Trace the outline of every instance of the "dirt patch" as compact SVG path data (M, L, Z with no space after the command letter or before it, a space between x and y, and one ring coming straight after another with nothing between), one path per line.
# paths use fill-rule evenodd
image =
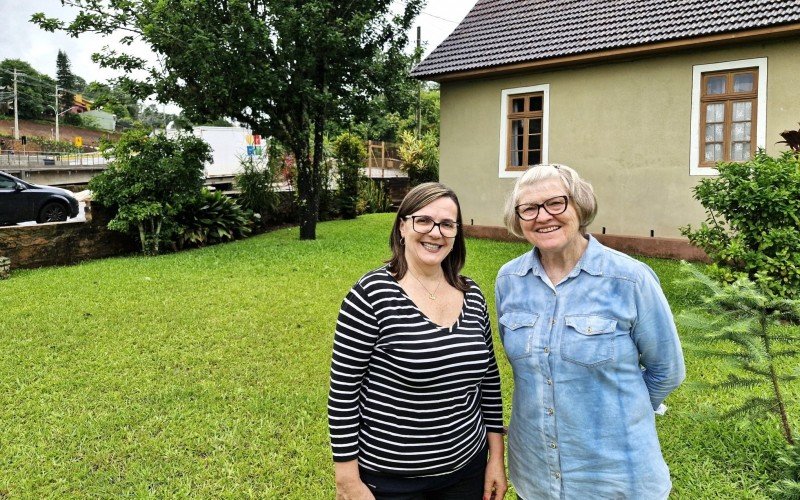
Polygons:
M82 137L84 147L95 148L99 145L101 139L117 140L120 134L82 128L59 123L59 135L61 140L73 143L76 136ZM49 140L55 140L55 122L19 120L20 136L33 137ZM14 120L0 119L0 140L4 141L6 145L3 149L11 149L13 144L15 150L23 151L21 143L12 140L14 133ZM37 150L39 145L28 143L24 149L29 152Z

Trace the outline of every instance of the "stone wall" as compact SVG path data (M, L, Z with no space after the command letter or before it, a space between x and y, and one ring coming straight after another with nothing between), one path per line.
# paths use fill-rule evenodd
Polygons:
M39 224L27 226L0 227L0 256L8 257L11 261L11 268L34 268L55 265L71 264L86 260L119 255L134 252L139 248L132 239L120 233L108 230L106 226L110 218L108 210L101 206L94 204L87 213L87 221Z

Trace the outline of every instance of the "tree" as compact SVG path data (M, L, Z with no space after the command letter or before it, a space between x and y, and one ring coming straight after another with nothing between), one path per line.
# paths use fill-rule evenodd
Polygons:
M53 101L53 94L55 90L55 81L48 76L40 73L26 62L16 59L7 59L0 62L0 86L8 89L1 92L4 96L12 92L15 69L18 73L17 84L19 113L19 118L26 119L41 119ZM13 104L13 97L9 97L6 102L11 101Z
M139 238L144 254L159 254L160 242L170 240L176 224L176 217L199 197L202 191L204 163L212 160L208 144L200 138L187 135L172 140L161 134L150 137L145 129L134 129L123 134L117 143L104 149L103 155L112 159L107 169L90 181L89 188L93 191L94 199L103 204L117 208L117 213L109 223L109 229L129 233Z
M65 52L59 50L57 54L56 63L56 81L60 91L59 96L59 113L69 109L73 106L76 79L71 70L69 59Z
M138 36L153 49L164 63L162 68L151 67L141 58L112 51L94 55L102 66L127 71L145 69L148 75L144 80L122 79L127 87L140 99L155 93L160 102L174 102L183 108L190 120L199 122L211 117L228 117L250 126L254 132L274 137L291 150L297 162L301 239L315 239L321 186L320 166L323 159L323 139L328 121L348 116L355 104L376 93L385 85L380 68L392 65L407 42L406 32L424 0L406 0L403 12L396 16L388 16L392 0L242 0L181 2L177 0L63 0L63 4L81 9L79 15L69 24L37 12L31 20L47 31L62 29L75 36L88 32L108 33L125 29L133 34L122 41L130 44ZM384 62L377 59L382 53L386 55Z

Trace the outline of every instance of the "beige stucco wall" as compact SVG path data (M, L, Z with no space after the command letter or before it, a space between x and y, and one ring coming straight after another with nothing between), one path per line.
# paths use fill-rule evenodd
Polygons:
M549 83L550 94L549 162L571 165L594 185L600 212L589 230L599 233L604 226L609 234L642 236L679 237L679 227L689 223L696 225L706 218L703 209L692 197L691 189L703 176L690 176L690 123L693 65L764 57L768 59L766 144L768 153L775 154L786 148L775 143L780 140L779 131L797 127L800 120L800 94L797 89L800 72L800 39L764 42L742 46L649 57L633 61L602 64L585 67L478 80L442 83L441 91L441 180L456 190L460 198L466 224L502 226L502 204L515 179L499 178L500 123L501 90Z

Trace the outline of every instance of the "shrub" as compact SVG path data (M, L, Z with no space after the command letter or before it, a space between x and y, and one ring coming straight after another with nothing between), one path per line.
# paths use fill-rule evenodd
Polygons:
M187 205L177 218L177 222L180 227L179 233L178 246L182 248L187 245L202 246L246 237L250 235L254 221L254 216L251 211L243 209L237 202L218 191L211 192L204 189L202 193L194 202Z
M339 200L342 219L355 219L358 213L359 191L359 170L365 163L367 154L363 139L349 132L344 132L334 141L334 156L338 159L339 181Z
M241 160L241 172L236 177L235 181L240 193L238 201L242 208L260 215L260 219L263 224L277 219L277 211L280 200L274 184L276 177L276 172L271 162L263 158L248 157Z
M211 161L210 148L202 139L187 135L171 139L163 135L149 136L147 130L135 129L123 134L115 145L104 145L103 154L111 159L108 168L89 182L95 200L109 207L116 207L117 213L108 225L109 229L130 234L139 239L144 254L159 254L161 242L170 242L175 235L176 218L187 205L194 202L202 191L204 162Z
M365 176L361 176L359 179L357 210L358 214L387 212L391 210L391 200L381 183L375 181Z
M431 133L426 134L420 139L416 138L412 133L405 131L401 133L401 142L399 150L400 158L402 162L401 167L409 176L409 182L412 187L425 182L434 182L439 180L439 158L438 141L435 135Z
M776 158L768 156L763 150L759 150L751 161L740 163L719 163L719 177L702 179L694 189L694 198L700 201L707 213L706 221L695 231L691 226L681 227L681 233L689 238L691 243L705 250L713 263L710 269L712 275L726 282L732 282L742 275L753 281L763 290L772 295L786 297L797 297L800 290L800 160L789 151Z

